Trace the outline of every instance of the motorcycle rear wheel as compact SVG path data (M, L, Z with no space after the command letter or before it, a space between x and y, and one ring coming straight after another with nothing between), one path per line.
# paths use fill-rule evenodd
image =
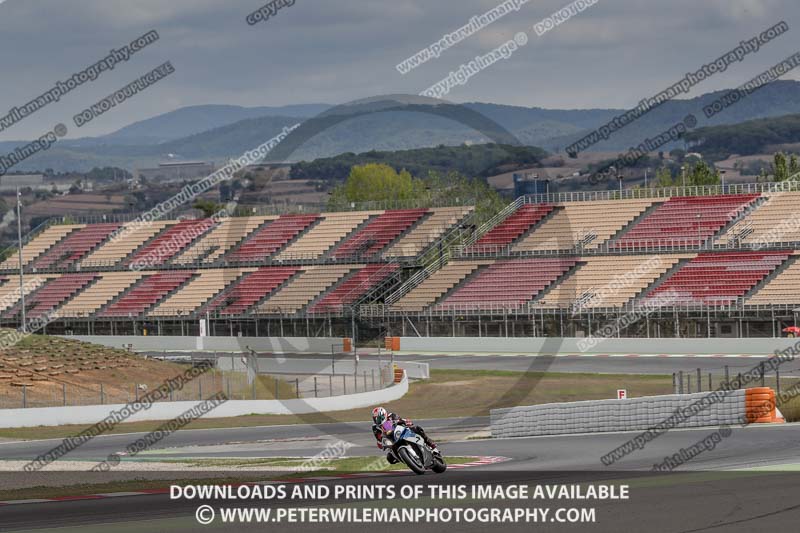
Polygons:
M420 464L412 454L410 454L407 448L403 447L398 450L398 454L406 465L414 472L419 475L424 474L425 470L424 466Z

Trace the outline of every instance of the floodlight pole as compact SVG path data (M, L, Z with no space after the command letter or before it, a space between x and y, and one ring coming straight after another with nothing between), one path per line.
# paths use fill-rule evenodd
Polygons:
M22 248L21 217L21 197L19 187L16 188L17 195L17 209L18 243L19 284L21 307L21 329L26 328L26 313L25 306L24 283Z

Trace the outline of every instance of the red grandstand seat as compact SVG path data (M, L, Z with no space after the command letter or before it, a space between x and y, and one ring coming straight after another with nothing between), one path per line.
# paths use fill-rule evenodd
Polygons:
M783 251L774 251L756 252L745 251L741 252L721 252L703 253L689 261L658 286L646 295L645 300L661 299L662 305L669 305L673 302L681 304L728 304L743 296L759 282L786 261L791 253Z
M376 255L430 211L426 209L407 209L405 210L388 210L367 222L363 228L343 241L334 251L332 255L335 259L360 258L368 258Z
M266 225L249 237L238 247L228 253L225 259L231 263L254 261L263 261L282 249L288 243L320 218L316 213L309 215L283 215Z
M632 249L644 247L689 246L697 246L714 235L737 216L744 209L758 198L759 194L738 194L734 195L682 197L673 197L656 208L647 216L636 224L614 242L610 247L618 249Z
M298 272L298 268L284 267L263 267L247 275L211 300L201 311L202 313L209 312L224 315L239 315L245 313L249 308L258 303Z
M501 222L479 238L469 249L470 251L483 252L494 252L502 249L516 240L551 212L555 207L548 204L524 204Z
M456 289L436 306L437 310L459 309L468 310L493 309L517 309L532 299L576 264L577 260L572 258L528 259L500 260L481 270L464 284Z
M70 233L37 259L32 265L36 268L42 269L49 268L66 268L81 259L119 228L121 224L111 223L101 223L99 224L91 224Z
M308 308L308 313L316 313L337 312L356 301L374 287L379 285L398 269L397 264L371 264L359 270L327 293Z
M134 253L124 264L139 265L142 269L162 265L181 252L196 239L215 226L215 221L207 217L206 219L188 220L181 221L165 229Z
M118 299L100 311L96 316L103 317L119 317L138 316L160 301L169 294L191 279L195 274L190 271L166 271L146 276L137 284L127 291Z

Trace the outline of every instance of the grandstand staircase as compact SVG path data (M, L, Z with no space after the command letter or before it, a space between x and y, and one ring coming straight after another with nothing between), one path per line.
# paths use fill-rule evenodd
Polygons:
M143 276L136 281L93 312L94 316L99 319L108 319L113 320L115 319L128 318L120 316L100 316L110 307L137 289L156 274L151 274ZM147 307L143 309L140 313L135 316L139 317L145 315L170 297L181 290L200 275L195 273L189 277L175 288L169 291L156 301Z
M374 219L378 216L373 214L369 216L352 230L327 249L320 257L321 260L330 260L341 245L357 235Z
M155 240L165 232L169 230L175 224L169 224L153 235L147 239L138 246L132 250L125 256L121 259L116 262L115 265L128 265L133 257L135 257L139 252L147 247Z
M239 283L247 274L237 273L231 280L226 282L224 286L218 291L207 299L207 300L197 307L198 308L189 315L199 317L203 316L205 309L209 304L235 284Z
M584 265L587 264L584 262L576 261L576 263L565 271L537 294L529 301L529 304L543 300L552 289L559 285L571 276Z
M675 273L684 267L692 258L681 258L676 263L643 289L634 295L630 300L630 302L636 302L645 298L649 293L657 288L670 278Z
M724 237L752 213L767 202L769 198L759 197L739 211L736 216L718 231L711 239L712 244L717 242ZM729 236L737 235L740 242L753 233L752 222L748 221L737 233Z
M248 315L257 314L258 308L266 302L270 298L292 282L305 272L301 269L298 269L295 273L290 276L280 284L263 296L257 301L248 307L246 314Z
M221 264L225 262L225 257L229 254L234 252L239 249L242 245L255 235L262 231L267 225L271 224L275 220L265 220L264 222L242 237L232 246L216 259L215 264ZM212 254L214 250L207 252L206 257ZM220 247L217 244L217 249Z
M615 242L626 234L630 230L638 224L638 223L646 218L655 211L658 207L665 202L654 202L626 224L606 241L610 244Z
M780 265L761 280L743 295L742 299L746 301L748 299L786 270L800 259L800 256L796 255L789 255L789 257Z

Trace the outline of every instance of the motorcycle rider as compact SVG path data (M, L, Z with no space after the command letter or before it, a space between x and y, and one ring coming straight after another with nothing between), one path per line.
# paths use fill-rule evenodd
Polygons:
M391 421L393 427L397 424L403 425L420 436L429 447L433 450L437 449L436 445L425 433L423 428L417 425L414 425L410 419L404 419L400 417L395 413L390 413L384 408L380 406L373 409L372 415L373 423L372 430L377 442L377 447L382 450L383 449L382 438L384 434L382 427L383 423L387 420Z

